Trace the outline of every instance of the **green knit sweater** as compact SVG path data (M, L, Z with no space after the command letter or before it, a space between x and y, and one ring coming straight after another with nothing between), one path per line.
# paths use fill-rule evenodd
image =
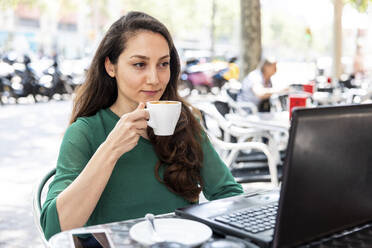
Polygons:
M154 166L158 160L153 147L149 141L141 137L137 146L120 158L117 163L96 207L85 225L94 225L142 217L147 213L160 214L172 212L177 208L192 204L181 197L169 191L164 184L160 183L154 176ZM53 235L61 231L56 206L56 198L81 172L100 145L104 141L119 119L110 109L104 109L89 117L79 118L67 129L62 142L57 163L57 172L49 187L48 195L42 209L40 221L47 240ZM204 184L203 193L208 200L212 200L237 195L243 193L241 185L236 183L229 170L218 155L206 137L202 144L204 159L201 171Z

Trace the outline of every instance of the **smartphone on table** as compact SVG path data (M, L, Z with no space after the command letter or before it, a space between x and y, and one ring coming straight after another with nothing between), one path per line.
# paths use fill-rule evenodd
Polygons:
M71 235L72 247L75 248L114 248L113 242L112 241L108 233L105 229L92 229L92 230L73 232Z

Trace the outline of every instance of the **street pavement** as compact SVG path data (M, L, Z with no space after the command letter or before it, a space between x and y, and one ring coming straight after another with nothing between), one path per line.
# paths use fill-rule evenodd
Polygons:
M68 124L69 117L71 110L72 101L52 101L47 103L40 103L8 104L0 106L0 247L24 248L25 247L43 247L39 234L34 223L32 212L32 195L33 189L39 179L51 169L56 163L59 147L62 140L63 134Z

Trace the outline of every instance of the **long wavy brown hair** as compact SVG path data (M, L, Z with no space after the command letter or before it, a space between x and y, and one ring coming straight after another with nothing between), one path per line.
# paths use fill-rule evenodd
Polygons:
M203 158L203 154L201 145L202 131L200 124L195 118L191 110L191 106L178 95L177 87L179 79L180 69L180 60L170 34L166 27L156 19L144 13L138 12L130 12L113 23L102 40L94 56L88 71L85 82L77 90L74 101L70 124L74 122L79 117L85 117L94 115L101 109L108 108L116 101L118 92L116 79L109 76L106 71L104 65L106 57L110 60L112 64L116 64L118 60L119 55L125 50L128 39L136 35L138 31L146 30L161 34L167 40L170 51L170 80L161 99L164 100L173 100L182 102L182 110L174 135L170 136L158 136L154 135L152 128L148 127L147 132L159 160L155 166L155 175L158 180L166 185L169 190L191 202L196 202L202 189L203 185L201 174L201 169ZM164 166L163 175L159 173Z

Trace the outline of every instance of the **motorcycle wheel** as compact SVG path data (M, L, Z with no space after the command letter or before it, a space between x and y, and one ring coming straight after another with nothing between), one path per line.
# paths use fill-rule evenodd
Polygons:
M211 87L208 85L196 85L195 88L199 93L200 94L209 94L207 93L211 92Z
M178 90L180 94L180 95L184 97L190 95L193 88L194 88L192 84L189 80L180 80L178 86Z

